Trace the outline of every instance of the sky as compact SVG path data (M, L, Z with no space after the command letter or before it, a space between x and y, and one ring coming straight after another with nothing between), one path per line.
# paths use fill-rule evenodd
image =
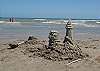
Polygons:
M40 18L63 18L67 17L74 18L100 18L100 0L0 0L0 16L3 17L15 17L30 18L37 18L35 17Z

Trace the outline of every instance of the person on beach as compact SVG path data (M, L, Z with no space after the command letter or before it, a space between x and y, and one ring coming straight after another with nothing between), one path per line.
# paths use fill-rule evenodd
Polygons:
M11 22L12 20L10 17L9 21Z

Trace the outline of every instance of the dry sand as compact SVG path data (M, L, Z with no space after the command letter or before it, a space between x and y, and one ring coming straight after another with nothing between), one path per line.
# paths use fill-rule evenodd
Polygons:
M9 43L13 43L11 42L1 42L0 45L0 71L100 71L100 39L96 39L90 38L86 40L76 40L76 41L82 50L84 52L90 55L89 56L89 57L73 63L68 65L68 61L53 61L45 59L41 57L31 57L27 54L26 54L22 51L24 51L24 48L18 48L20 47L13 49L6 49L9 47L8 44Z

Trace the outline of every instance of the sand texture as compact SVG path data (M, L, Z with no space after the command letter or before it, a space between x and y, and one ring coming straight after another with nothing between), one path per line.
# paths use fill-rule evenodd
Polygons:
M47 43L47 41L41 40L43 41L37 40L37 39L31 42L26 42L22 44L15 48L12 48L10 49L9 43L15 43L22 42L22 41L17 40L19 41L0 43L0 71L100 71L100 40L98 39L91 39L93 38L86 40L76 40L76 42L81 49L82 53L85 53L89 56L84 58L78 57L75 59L69 60L71 59L61 59L62 55L63 54L54 50L51 51L50 49L46 49L47 46L43 44ZM65 52L62 50L59 49L61 48L56 48L56 50L61 51ZM66 53L64 57L67 56ZM55 56L54 58L52 57ZM50 58L51 56L51 60ZM52 55L53 54L55 55ZM59 58L56 58L57 57Z

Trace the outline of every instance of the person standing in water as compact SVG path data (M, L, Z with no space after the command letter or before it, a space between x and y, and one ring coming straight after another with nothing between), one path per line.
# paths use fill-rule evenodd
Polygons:
M10 17L9 22L12 22L12 18L11 19Z
M9 19L9 22L15 22L15 19L13 17Z

